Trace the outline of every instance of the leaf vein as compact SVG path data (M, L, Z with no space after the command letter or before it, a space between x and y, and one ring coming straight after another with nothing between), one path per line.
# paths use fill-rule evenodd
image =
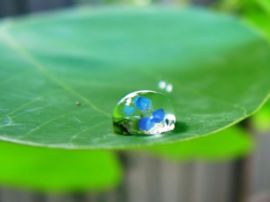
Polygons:
M41 64L31 53L22 47L10 34L7 30L8 26L6 25L7 26L2 25L0 29L0 37L5 40L6 44L15 51L30 64L34 67L45 76L60 87L73 96L77 97L83 101L91 108L97 112L102 114L109 119L110 115L110 114L101 109L95 105L87 98L76 91L71 87L58 78L53 74L49 71L48 71L46 67ZM10 21L8 21L9 23L10 25Z

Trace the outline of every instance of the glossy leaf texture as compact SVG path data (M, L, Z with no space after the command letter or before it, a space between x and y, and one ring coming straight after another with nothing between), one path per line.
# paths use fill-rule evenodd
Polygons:
M65 148L132 148L142 146L169 143L196 138L207 134L214 133L238 122L254 113L268 97L270 86L269 74L270 74L269 47L259 35L236 18L200 9L152 8L112 8L94 9L83 8L67 11L50 13L3 21L0 25L0 83L1 89L0 106L0 140L31 145ZM175 108L177 120L176 129L172 132L160 137L123 136L114 134L112 127L112 111L117 102L128 93L138 90L159 90L157 86L160 80L171 82L174 90L170 96Z
M253 142L249 135L242 129L238 128L234 126L212 135L195 139L191 141L185 141L177 143L162 145L155 146L148 148L149 152L154 155L164 157L173 160L191 161L192 160L227 160L232 158L239 157L245 155L250 152L253 147Z
M117 159L112 152L104 151L77 151L30 147L2 142L0 145L0 159L1 163L0 170L0 184L11 187L17 187L44 192L58 192L81 191L104 191L109 189L118 184L121 179L121 169Z

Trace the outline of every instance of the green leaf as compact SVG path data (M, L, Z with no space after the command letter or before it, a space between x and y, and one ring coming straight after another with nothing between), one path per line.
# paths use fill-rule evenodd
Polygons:
M270 1L266 0L251 0L247 3L242 5L240 8L242 12L242 16L252 25L265 36L269 41L270 39Z
M258 3L261 8L265 10L265 12L269 14L270 16L270 1L268 0L258 0L254 2Z
M270 129L270 102L267 102L262 108L262 109L253 116L252 116L251 120L252 120L251 124L252 123L253 128L260 132L268 132Z
M251 12L246 14L245 13L245 17L251 25L255 27L264 37L270 41L270 15L266 15L265 13L261 12Z
M253 143L251 139L247 133L243 130L239 128L235 127L231 127L227 129L213 135L205 137L195 139L191 141L185 141L177 143L155 146L151 147L147 149L153 154L174 160L195 160L199 159L216 160L222 160L240 156L247 154L251 150Z
M23 144L68 148L126 148L192 139L207 134L216 132L238 122L254 113L267 98L270 86L269 74L270 74L269 47L260 36L233 17L214 13L205 10L193 9L154 8L140 9L130 8L108 9L80 9L32 16L21 19L13 19L2 22L0 34L1 93L0 104L0 139ZM157 90L157 84L161 79L174 84L174 91L171 96L176 110L177 126L173 133L158 137L121 136L113 133L111 115L114 107L121 97L130 92L144 89Z
M18 145L2 142L0 145L0 160L1 164L0 169L0 185L19 187L41 191L59 192L76 191L99 191L106 190L116 185L120 181L121 175L121 169L114 154L106 151L76 151L42 148L38 148Z
M259 0L255 1L251 1L251 5L247 6L243 6L241 9L243 12L243 17L261 33L265 36L266 40L267 38L270 43L270 1L266 0ZM260 111L255 114L252 118L252 125L257 131L264 132L268 131L270 128L270 103L268 102L267 102Z

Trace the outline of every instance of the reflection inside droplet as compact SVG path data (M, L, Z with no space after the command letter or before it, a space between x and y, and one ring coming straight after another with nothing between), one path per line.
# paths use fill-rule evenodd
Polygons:
M129 94L120 100L116 106L113 113L113 119L114 131L119 134L130 135L134 134L151 135L155 135L165 133L174 129L175 127L176 118L174 113L173 108L168 98L164 95L160 93L152 91L145 90L143 91L137 91Z

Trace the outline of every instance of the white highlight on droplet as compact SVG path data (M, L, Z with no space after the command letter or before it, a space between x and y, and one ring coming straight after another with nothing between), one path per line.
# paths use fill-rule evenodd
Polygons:
M126 105L129 105L127 106L131 105L132 101L132 98L127 98L126 103Z

